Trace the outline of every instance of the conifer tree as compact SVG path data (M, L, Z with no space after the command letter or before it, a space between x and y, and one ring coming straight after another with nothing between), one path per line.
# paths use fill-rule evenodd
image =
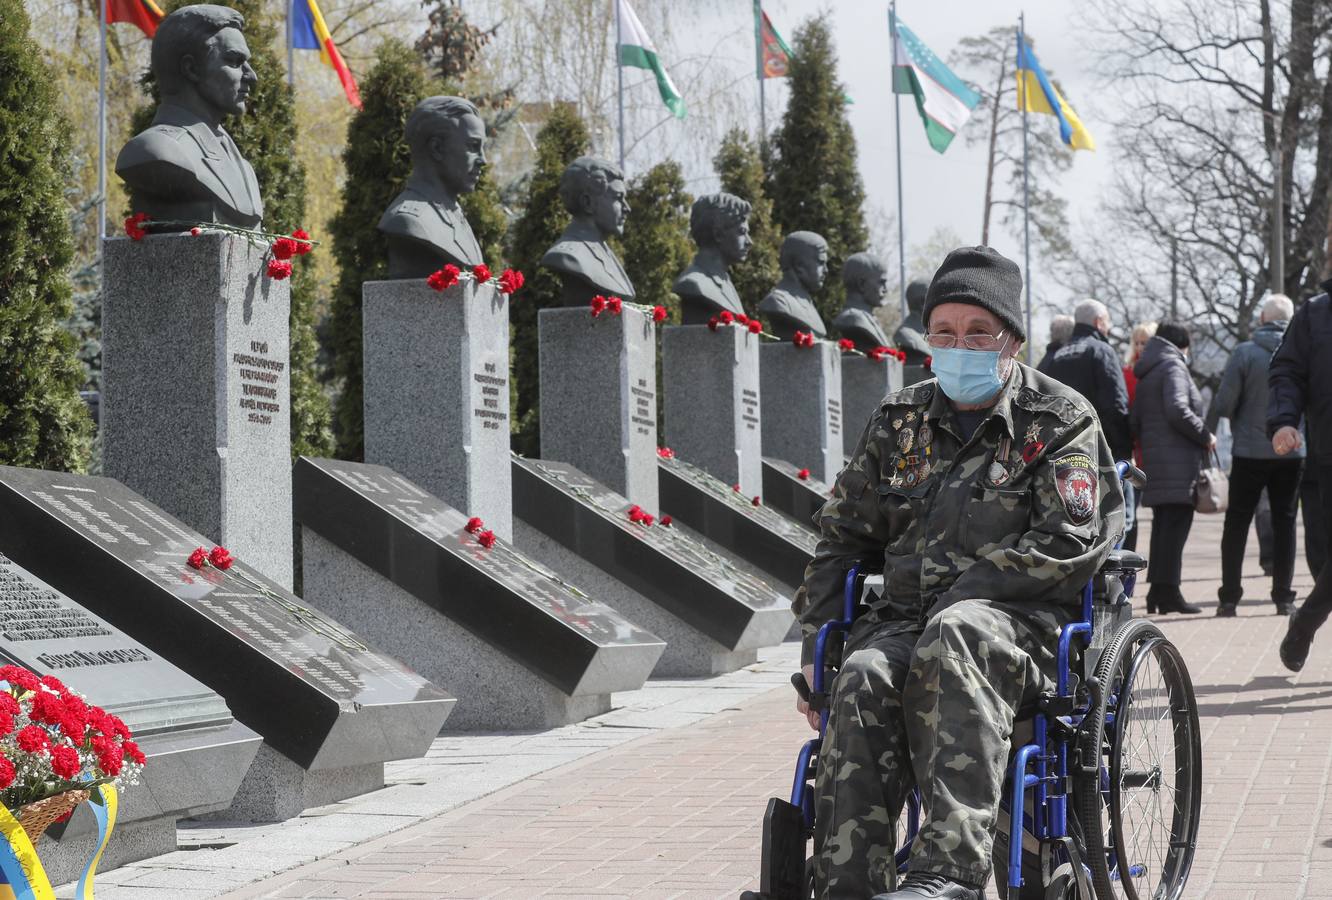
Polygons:
M768 192L772 199L774 218L784 235L798 229L818 232L828 241L828 276L823 289L815 299L825 322L830 322L842 306L844 291L839 273L847 256L865 249L869 238L863 210L865 192L857 167L856 142L845 112L846 95L837 75L837 60L826 14L804 23L795 34L788 78L789 99L782 123L773 136Z
M245 115L228 119L224 125L242 155L254 168L264 206L263 230L284 234L305 227L306 186L304 169L294 154L296 131L293 91L287 81L284 63L274 48L279 34L276 21L266 13L263 0L209 0L240 11L245 20L244 33L258 81L250 95ZM330 404L320 385L317 365L318 343L315 331L316 280L312 267L295 262L290 288L290 429L292 455L328 456L333 449ZM144 81L154 102L138 110L133 127L136 134L150 125L159 98L151 74ZM164 8L168 13L194 0L170 0ZM331 252L327 242L314 252Z
M520 300L510 304L513 408L513 450L534 457L539 453L538 362L537 311L558 304L562 286L555 275L539 266L539 262L571 219L559 195L560 178L571 161L588 152L590 137L586 126L571 104L556 104L537 136L537 159L524 193L523 213L509 228L509 264L525 273L526 285L519 295Z
M73 256L65 193L69 157L68 126L60 112L51 76L30 33L30 21L22 0L0 0L0 248L0 382L0 464L65 471L83 471L88 461L91 425L86 406L77 394L84 377L74 338L60 326L72 313L70 281L67 270Z
M331 226L333 251L338 261L339 275L333 298L330 323L333 370L339 389L337 408L338 457L360 461L364 455L362 358L362 283L387 278L388 247L386 237L375 228L385 209L404 188L411 171L411 152L404 138L405 124L414 107L428 93L429 81L417 52L397 40L387 40L378 47L375 65L360 84L363 107L352 119L343 156L346 174L341 207Z
M730 268L730 275L747 313L757 315L757 305L780 279L779 253L782 236L773 222L772 203L766 192L764 167L758 147L743 130L736 128L725 136L714 159L714 167L721 181L721 190L750 202L749 230L753 245L746 261Z
M690 210L694 199L686 190L682 171L678 162L668 161L655 165L629 183L626 198L631 210L626 220L623 238L619 238L617 249L636 292L636 302L651 306L664 305L673 320L678 321L679 298L671 291L671 285L692 259L694 247L689 235Z

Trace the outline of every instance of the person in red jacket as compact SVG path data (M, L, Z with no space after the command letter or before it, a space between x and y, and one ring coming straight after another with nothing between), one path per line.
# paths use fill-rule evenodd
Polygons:
M1137 378L1133 368L1141 357L1144 347L1157 330L1157 321L1147 321L1136 324L1132 330L1130 345L1126 354L1127 364L1123 367L1123 371L1128 397L1130 413L1136 396ZM1138 509L1140 505L1140 492L1131 490L1133 507L1128 528L1126 530L1122 545L1125 550L1136 550L1138 531ZM1133 442L1134 463L1140 468L1142 467L1141 445L1135 436Z

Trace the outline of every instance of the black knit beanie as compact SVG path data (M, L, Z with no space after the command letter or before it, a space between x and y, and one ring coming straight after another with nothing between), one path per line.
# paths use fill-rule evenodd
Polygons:
M1020 269L1015 263L988 246L957 248L949 253L935 274L929 287L922 315L927 328L933 308L947 302L965 303L981 307L996 315L1022 342L1027 338L1023 321L1021 297L1023 284Z

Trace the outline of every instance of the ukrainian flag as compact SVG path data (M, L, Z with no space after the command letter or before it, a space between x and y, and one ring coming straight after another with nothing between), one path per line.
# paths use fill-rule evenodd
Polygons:
M362 106L357 84L336 46L315 0L291 0L291 19L290 23L291 45L292 49L319 50L322 61L336 72L349 102L359 110Z
M1056 116L1059 122L1061 138L1064 143L1074 149L1095 150L1093 139L1079 118L1051 83L1031 48L1026 43L1024 34L1020 30L1017 39L1017 109Z

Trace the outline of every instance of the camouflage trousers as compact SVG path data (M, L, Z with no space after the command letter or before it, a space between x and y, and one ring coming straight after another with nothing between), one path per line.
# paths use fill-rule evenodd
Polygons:
M1073 617L1067 607L965 600L941 610L924 623L885 620L873 611L858 620L848 639L843 664L833 685L828 726L820 754L816 787L815 896L827 900L864 900L895 885L896 825L908 792L919 783L922 800L921 827L910 853L908 869L932 872L980 886L988 879L993 839L1016 712L1052 685L1059 628Z

